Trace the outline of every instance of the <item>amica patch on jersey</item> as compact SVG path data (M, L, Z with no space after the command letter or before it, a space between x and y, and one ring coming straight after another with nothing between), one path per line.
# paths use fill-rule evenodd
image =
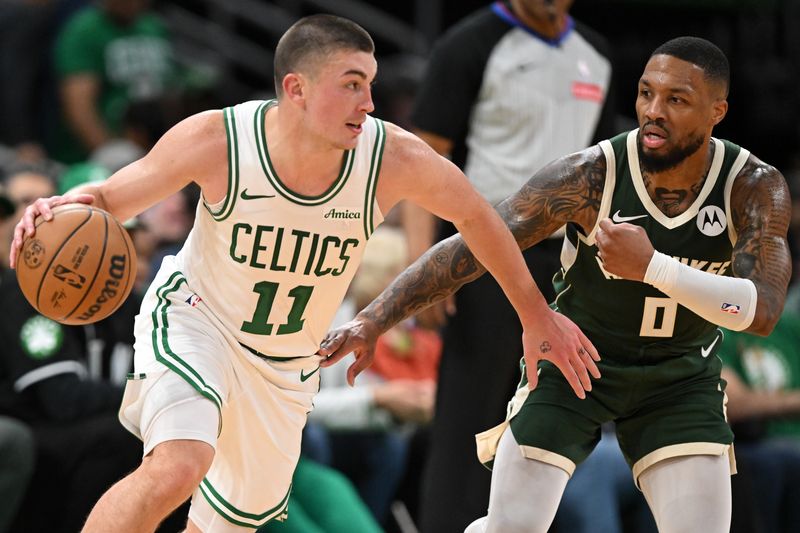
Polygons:
M63 326L60 324L41 315L37 315L27 320L22 327L20 331L20 342L23 349L31 358L39 360L48 358L54 355L61 347L63 343Z
M332 207L328 208L326 207L323 211L323 218L328 219L340 220L361 219L361 212L359 208L351 207Z

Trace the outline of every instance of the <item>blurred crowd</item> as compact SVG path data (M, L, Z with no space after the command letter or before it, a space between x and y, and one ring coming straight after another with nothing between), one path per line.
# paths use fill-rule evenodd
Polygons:
M77 532L97 497L140 462L141 446L118 422L116 414L133 357L133 323L141 298L162 258L179 250L192 224L200 190L190 186L125 224L135 244L139 268L135 288L125 305L109 318L87 327L64 326L38 315L22 296L7 260L13 228L27 204L38 198L59 194L90 181L102 180L146 153L170 126L195 112L232 103L220 90L214 68L179 61L167 26L147 0L4 0L0 5L0 308L4 309L0 335L0 532ZM517 340L520 334L503 326L506 309L483 304L498 291L485 287L389 330L379 341L375 362L352 389L346 383L344 363L322 370L322 386L304 434L303 454L295 476L287 522L272 522L261 531L443 533L460 530L487 510L489 474L476 460L472 435L502 420L518 376L519 353L495 340L499 335ZM543 148L537 158L509 161L511 189L485 182L483 192L499 202L549 160L635 126L614 108L614 61L605 38L584 26L522 28L553 47L569 32L586 37L587 59L606 67L588 108L574 112L591 119L554 132L551 122L572 119L557 100L537 98L542 88L492 62L502 36L471 35L478 16L496 16L505 24L526 26L510 7L522 2L499 2L473 15L442 38L428 60L414 56L379 56L379 82L375 88L375 115L412 130L472 175L504 156L500 137L517 146ZM733 531L769 533L800 530L800 285L794 283L778 328L768 338L729 333L721 351L740 474L734 477ZM609 427L597 449L572 477L553 528L557 532L647 533L656 529ZM392 212L368 244L365 258L336 321L348 320L448 229L405 207ZM528 259L544 292L558 265L559 235ZM509 90L543 109L520 118L500 104L506 98ZM452 46L476 46L479 66L447 55ZM800 198L800 166L782 169L797 204ZM159 531L181 531L185 523L185 505L164 523ZM469 313L496 315L498 325L476 330ZM794 211L789 245L796 254L800 232L800 209ZM471 355L491 363L480 368L468 366ZM511 54L520 43L508 40L502 53ZM484 84L492 74L504 76L497 86ZM552 55L553 72L559 72L559 56ZM260 87L252 97L270 93L271 87ZM494 351L509 352L502 361ZM554 146L554 135L566 142Z

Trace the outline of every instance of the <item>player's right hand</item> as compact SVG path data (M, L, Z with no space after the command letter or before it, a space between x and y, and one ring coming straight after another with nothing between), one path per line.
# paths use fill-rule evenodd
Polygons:
M77 203L90 204L94 202L95 198L93 195L84 193L68 193L61 196L54 196L46 198L41 198L27 206L20 220L15 227L14 234L10 249L9 260L11 268L15 268L18 257L25 239L35 234L35 221L36 217L41 215L45 221L52 220L53 216L52 211L53 208L64 204Z
M326 367L331 366L349 353L353 353L357 360L347 369L347 380L350 386L353 387L356 376L371 365L374 355L376 342L380 334L379 328L375 323L361 315L357 315L354 319L329 332L323 340L317 354L326 357L319 366Z

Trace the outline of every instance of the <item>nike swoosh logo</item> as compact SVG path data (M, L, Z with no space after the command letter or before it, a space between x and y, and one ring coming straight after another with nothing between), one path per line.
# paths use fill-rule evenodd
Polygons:
M240 193L240 198L243 200L250 200L261 199L272 198L276 196L274 195L251 195L247 193L247 189L245 189Z
M620 210L613 214L612 219L615 223L619 223L626 222L647 217L647 214L634 216L620 216Z
M307 380L318 371L320 367L318 366L316 369L311 372L307 374L306 375L302 369L300 373L300 378L301 382L305 382Z
M707 358L710 354L713 348L719 339L721 337L717 336L711 344L706 348L707 347L702 347L701 350L701 354L703 358Z

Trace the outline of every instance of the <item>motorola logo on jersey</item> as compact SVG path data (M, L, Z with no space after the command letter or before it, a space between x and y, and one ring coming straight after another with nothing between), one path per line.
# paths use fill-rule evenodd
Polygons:
M722 233L727 228L727 220L724 211L718 207L713 205L709 205L702 208L698 213L696 221L698 229L706 236L714 237Z

